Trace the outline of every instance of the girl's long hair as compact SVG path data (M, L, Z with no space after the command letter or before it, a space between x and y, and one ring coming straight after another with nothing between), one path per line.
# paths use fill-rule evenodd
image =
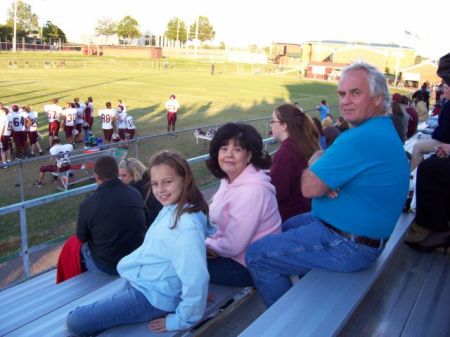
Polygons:
M190 167L185 158L176 150L163 150L156 153L150 158L149 165L149 175L151 180L151 168L158 165L164 164L172 168L178 176L183 177L183 188L177 203L174 222L172 227L172 229L176 227L178 221L183 213L192 213L200 211L204 213L208 218L209 210L208 205L196 184ZM151 186L150 188L148 193L151 193Z
M280 122L281 123L286 123L289 136L295 144L299 155L307 160L317 151L320 149L319 142L319 132L310 117L304 113L302 109L292 104L284 104L275 109L275 112Z

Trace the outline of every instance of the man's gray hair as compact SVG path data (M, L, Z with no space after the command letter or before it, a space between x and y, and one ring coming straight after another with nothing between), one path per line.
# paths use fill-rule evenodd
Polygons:
M389 111L391 105L390 98L387 85L385 76L377 69L373 66L369 64L362 61L358 61L351 64L347 67L342 70L340 79L344 78L347 73L351 71L357 70L361 70L365 71L368 75L369 86L371 91L371 96L382 95L383 97L383 103L384 111Z

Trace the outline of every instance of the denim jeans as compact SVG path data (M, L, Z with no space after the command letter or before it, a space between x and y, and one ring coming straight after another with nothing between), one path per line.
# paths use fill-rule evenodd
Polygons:
M87 270L95 273L109 275L117 275L117 271L115 269L113 270L107 270L111 268L101 268L97 265L93 259L87 242L86 242L82 244L81 248L82 262Z
M210 275L210 283L226 286L242 287L255 286L250 275L247 268L242 265L234 260L230 258L220 257L209 259L208 258L207 263L208 271Z
M66 326L71 333L76 336L88 336L97 334L109 328L120 325L136 323L147 322L159 318L164 317L169 313L153 307L143 294L139 291L131 286L130 282L126 282L122 288L112 296L106 297L96 302L76 308L67 315Z
M248 269L263 300L267 307L276 302L292 285L289 275L295 275L302 276L312 269L318 268L342 272L351 272L361 270L370 266L382 252L382 248L378 249L354 242L347 238L341 236L330 229L309 213L305 213L286 220L282 225L282 233L267 236L251 244L247 251L246 260Z

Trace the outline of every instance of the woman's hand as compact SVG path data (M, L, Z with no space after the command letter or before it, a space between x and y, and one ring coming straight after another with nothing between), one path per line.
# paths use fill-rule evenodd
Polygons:
M167 331L166 326L166 318L164 317L165 318L161 318L153 320L149 322L148 327L152 330L159 333L162 333Z

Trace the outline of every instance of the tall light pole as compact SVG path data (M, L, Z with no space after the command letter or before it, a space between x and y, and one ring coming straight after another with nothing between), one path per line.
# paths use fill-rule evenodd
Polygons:
M180 20L181 19L177 18L177 26L176 41L177 46L178 44L179 36Z
M197 57L197 46L199 39L198 41L199 25L199 16L197 16L196 23L196 29L195 42L194 47L195 45L195 60Z
M13 40L13 52L16 52L16 43L17 25L17 0L15 0L14 5L14 17Z

